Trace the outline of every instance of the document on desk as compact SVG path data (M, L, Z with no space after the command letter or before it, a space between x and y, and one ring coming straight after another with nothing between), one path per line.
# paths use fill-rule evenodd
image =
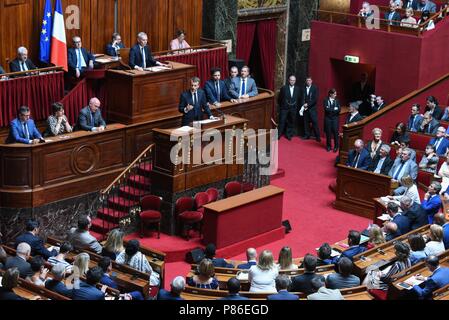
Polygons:
M193 127L188 126L184 126L179 128L178 128L174 130L175 132L186 133L187 133L194 129Z
M411 286L419 285L424 282L422 279L419 279L414 275L404 281L407 284Z
M384 214L376 218L382 221L390 221L391 219L391 218L388 214Z
M162 66L158 66L156 67L146 68L143 70L153 72L158 72L166 70L170 70L172 68L168 67Z
M104 64L112 62L114 60L107 58L100 58L96 59L96 62L99 63Z

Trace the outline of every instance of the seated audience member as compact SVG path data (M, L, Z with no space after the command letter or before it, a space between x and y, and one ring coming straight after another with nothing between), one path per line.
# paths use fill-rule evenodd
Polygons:
M410 141L410 139L409 135L406 130L408 130L407 129L404 123L401 122L396 125L396 129L391 138L390 143L391 145L400 146L401 143L405 140Z
M390 1L389 8L390 6L390 11L386 13L385 14L385 20L387 20L389 25L391 25L398 26L401 19L400 14L396 11L397 9L397 7L394 1Z
M429 13L436 13L436 4L430 0L418 0L416 5L418 11L429 11Z
M449 250L449 222L447 221L444 213L437 213L434 217L434 223L442 227L443 229L443 242L446 250Z
M106 45L106 54L113 57L117 57L120 56L120 50L124 48L125 48L125 46L122 41L121 35L118 33L113 33L112 36L112 42Z
M257 253L256 249L252 248L248 248L246 252L247 259L247 263L237 265L237 269L250 269L252 266L257 265Z
M441 184L434 180L428 188L428 192L425 195L423 200L421 204L422 209L427 213L429 225L433 223L433 218L436 213L438 213L442 205L442 202L439 194L441 191Z
M90 69L94 69L95 57L86 49L82 47L82 42L80 37L76 36L72 38L73 47L68 49L68 57L67 55L68 62L68 66L69 74L73 77L79 78L84 75L86 71Z
M125 251L120 253L117 257L116 263L128 265L128 266L141 272L150 274L150 286L159 286L160 282L160 278L158 273L154 272L147 259L146 256L139 251L140 247L140 242L137 240L130 240L125 247Z
M171 40L170 45L170 50L188 49L190 46L185 39L186 38L186 34L184 30L177 30L175 39Z
M420 105L418 104L413 104L412 108L411 109L411 114L408 121L407 130L411 132L418 132L423 120L423 116L420 113Z
M29 244L31 248L31 255L33 256L40 255L46 259L53 256L57 255L58 252L55 250L50 251L46 248L42 239L38 237L40 229L40 224L37 220L31 219L26 222L26 233L22 234L21 236L17 237L15 243L15 248L19 244L24 242Z
M8 256L3 248L3 247L0 246L0 270L4 270L4 266L8 257Z
M332 256L332 250L331 246L327 243L323 243L318 250L317 266L321 266L328 265L332 264L332 259L331 254ZM300 267L303 268L303 266Z
M424 239L421 234L412 234L408 236L408 242L411 249L410 258L411 264L414 265L426 259L427 255L425 251L426 244Z
M347 116L345 123L346 125L349 124L357 122L363 120L363 118L360 114L359 111L359 107L357 104L353 103L352 102L349 106L349 113Z
M427 26L421 28L421 30L425 31L429 31L435 29L435 24L432 18L431 20L431 15L429 11L423 11L421 15L421 17L418 21L419 26L420 25L426 23L427 23Z
M75 249L79 249L83 250L85 249L90 250L100 255L102 251L102 247L98 241L89 232L91 225L91 220L89 216L84 215L79 217L78 222L78 228L72 228L69 232L68 239Z
M340 290L336 289L330 289L325 287L325 282L324 278L318 278L318 277L311 280L311 291L309 295L307 297L308 300L344 300L344 298L341 294Z
M3 69L1 65L0 66L0 75L3 74L5 74L6 73L4 69Z
M97 266L87 271L86 277L86 281L81 281L78 289L73 289L73 300L105 300L105 293L95 287L100 281L102 277L103 273L102 269Z
M19 47L17 51L17 58L10 62L10 71L13 72L20 72L37 69L37 68L29 58L28 60L28 50L24 47Z
M402 150L400 156L395 161L388 175L393 178L393 182L400 182L403 176L410 176L415 182L418 174L418 167L415 161L411 160L411 150L407 148ZM403 194L403 192L407 189L403 186L395 190L394 194L397 195Z
M21 106L18 111L18 117L10 122L10 129L8 137L6 141L7 144L17 143L28 144L38 144L45 141L36 126L34 122L30 117L30 109L26 106Z
M434 145L430 144L426 146L425 154L423 154L422 158L418 166L421 171L424 171L429 172L435 174L439 160L439 156L436 154Z
M442 115L441 121L449 121L449 106L447 106L444 110L443 117Z
M375 173L384 175L388 175L394 162L390 157L390 153L391 147L385 144L380 148L380 150L379 154L375 156L370 166L369 165L368 171L370 171Z
M380 153L380 149L384 143L382 140L382 136L383 132L381 128L376 128L372 130L373 139L369 141L366 145L366 148L370 153L371 158L374 159Z
M425 133L431 135L436 135L439 126L440 126L439 122L435 119L433 117L428 111L424 115L423 120L418 130L418 132Z
M385 238L387 242L388 242L400 236L401 234L398 227L396 223L389 221L384 224L383 231L385 234Z
M148 44L148 36L145 32L140 32L137 37L137 44L133 46L130 50L129 57L129 66L133 69L140 70L138 71L143 71L144 69L156 66L161 66L166 65L158 61L153 58L151 50Z
M47 122L47 128L45 134L47 136L57 136L61 134L68 133L72 133L73 129L70 125L68 120L64 113L64 106L60 103L54 103L52 106L53 114L48 117Z
M71 273L72 271L72 265L65 260L68 253L69 254L72 250L73 252L73 247L71 243L69 242L64 242L60 247L58 255L49 258L47 261L53 266L60 264L61 265L65 268L66 273Z
M75 256L73 263L73 268L75 275L75 276L84 277L89 269L90 257L88 253L82 252Z
M87 131L100 132L104 131L106 127L106 123L102 117L100 108L101 104L100 100L97 98L93 98L89 100L89 105L82 109L79 114L78 119L77 125L77 129Z
M183 114L182 121L182 126L188 126L195 121L199 121L203 120L205 113L210 120L214 118L212 114L208 105L206 95L204 91L200 87L200 80L197 76L190 79L190 90L185 91L181 94L180 98L180 102L178 108L179 112Z
M242 296L239 294L241 287L240 281L237 278L233 277L234 278L230 278L227 282L227 288L229 293L227 296L220 299L218 300L249 300L249 298Z
M226 79L224 81L225 84L228 92L228 95L231 96L230 91L232 86L233 80L233 79L238 77L239 71L237 66L232 66L230 69L229 73L229 77Z
M109 234L105 244L104 245L102 250L101 255L104 256L111 258L111 260L115 261L117 256L124 251L125 251L123 244L124 233L118 229L113 229Z
M364 170L368 170L369 167L371 163L371 160L369 152L364 148L364 144L363 140L359 139L355 141L354 145L354 149L350 150L349 154L348 155L348 159L346 165L350 167L359 169Z
M392 222L396 223L398 227L398 232L402 235L408 233L410 230L410 222L408 218L402 215L399 211L399 205L394 202L389 202L387 206L387 213L390 217Z
M31 270L34 271L32 275L26 278L26 280L38 286L44 286L49 271L45 266L45 260L40 256L34 256L30 261Z
M413 203L421 204L421 202L417 186L414 182L413 179L409 176L403 176L400 181L401 186L405 188L405 192L401 195L393 196L387 196L387 198L393 201L400 202L403 197L406 196L412 199Z
M278 275L275 280L277 292L279 292L277 294L269 295L266 300L299 300L298 296L288 292L288 288L290 287L291 283L291 279L286 275Z
M443 114L443 112L439 106L438 103L437 99L433 96L429 96L426 100L426 105L425 112L429 112L435 120L439 121L441 118Z
M45 288L49 290L72 299L73 292L72 290L67 288L64 282L65 277L66 273L66 268L61 264L57 264L53 266L51 270L52 274L52 279L48 279L45 283Z
M258 95L258 90L254 79L250 78L250 70L248 66L244 66L241 70L240 77L233 78L231 88L229 92L231 96L236 99L247 99L251 97L254 97Z
M376 99L374 108L372 109L372 113L375 113L379 111L385 107L386 105L386 104L383 97L381 96L377 96Z
M1 280L0 293L0 301L6 301L25 300L25 299L16 294L13 289L17 287L20 273L18 269L16 268L8 268L4 274L3 275Z
M322 275L316 274L317 261L316 257L310 254L306 254L303 261L305 270L304 274L298 275L292 278L292 283L289 290L291 292L302 292L308 294L314 293L311 282L314 278L321 278L324 283L324 278Z
M372 225L369 229L369 241L367 245L367 250L369 250L386 242L382 229L377 225Z
M435 255L437 256L444 252L445 248L443 240L444 235L443 232L443 228L438 225L434 224L430 226L430 232L429 239L430 241L426 243L426 246L424 250L428 257L429 256Z
M413 199L408 196L403 196L400 200L400 206L402 210L402 215L408 218L410 222L410 230L415 230L423 226L428 224L428 219L425 211L421 207L419 203L413 202Z
M348 236L348 243L349 247L347 250L343 251L340 257L346 257L350 259L352 261L353 257L358 254L363 252L366 251L366 247L360 245L361 236L360 232L354 230L350 230ZM338 262L338 259L334 259L334 263Z
M410 148L410 140L409 140L405 139L407 140L403 140L399 147L396 151L396 159L400 158L403 150L408 148L409 149L411 153L410 155L410 159L412 159L412 161L416 162L416 152L414 149Z
M248 280L250 283L250 292L277 292L275 285L275 280L279 273L279 270L274 263L274 259L271 251L267 250L264 250L259 257L258 264L254 266L249 269Z
M17 268L20 273L20 277L24 279L29 276L34 275L30 265L27 261L30 256L31 252L31 246L27 243L20 243L16 249L16 256L12 256L8 257L4 266L4 269L7 270L11 268Z
M401 21L400 27L414 28L417 28L418 26L416 19L412 16L414 16L414 13L413 8L407 8L405 11L405 16Z
M436 137L430 140L429 145L431 145L435 147L436 154L439 156L445 156L448 150L449 146L449 140L445 138L446 134L446 129L443 127L438 127L436 134Z
M181 294L185 288L186 284L185 278L181 276L177 276L179 277L174 278L171 283L171 290L169 291L162 289L159 290L157 300L184 300L181 296Z
M291 247L285 246L280 250L278 260L278 264L279 270L297 270L298 266L293 263Z
M234 265L227 262L226 261L225 259L221 258L215 258L216 252L216 248L215 244L211 243L210 243L206 246L205 251L205 258L210 259L215 267L226 268L234 268Z
M420 285L415 285L413 288L414 293L421 299L432 299L433 292L439 289L444 287L449 284L449 268L445 267L441 267L439 263L439 258L436 256L431 256L426 258L426 266L432 274L428 277L423 279L426 280Z
M370 6L369 2L363 2L362 7L358 14L360 16L364 18L366 18L374 14L374 10L371 9L371 4Z
M229 95L225 82L221 78L221 68L215 68L211 70L211 80L209 80L205 83L205 87L204 89L206 93L207 97L208 103L216 107L220 107L222 102L226 101L230 101L234 103L238 101L234 99Z
M449 186L449 155L447 156L446 157L446 161L443 163L438 172L438 176L442 178L441 184L443 192L447 190Z
M329 274L326 279L326 287L330 289L342 289L356 287L360 285L360 279L356 276L352 274L353 266L353 262L349 259L344 257L339 260L338 265L338 269L337 273Z
M206 289L219 290L219 283L215 276L215 270L213 265L212 260L205 258L198 264L196 274L192 277L187 279L187 285L198 288Z

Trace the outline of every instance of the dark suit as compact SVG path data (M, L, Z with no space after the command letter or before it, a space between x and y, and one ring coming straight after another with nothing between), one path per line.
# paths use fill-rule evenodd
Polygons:
M369 153L366 149L362 149L362 150L359 155L358 160L357 162L356 160L357 154L358 154L355 149L351 149L348 155L348 159L346 165L351 167L356 168L363 170L368 170L369 167L371 163L371 158Z
M212 259L212 265L213 263L214 267L225 268L233 268L235 267L231 264L226 262L226 260L222 258L216 258Z
M418 132L423 120L423 116L422 116L418 114L413 116L411 115L410 117L407 126L408 131L414 132Z
M423 6L418 0L417 9L419 11L423 11L428 10L432 15L432 13L436 13L437 8L435 3L431 1L429 1Z
M431 122L422 127L422 122L421 125L419 128L418 132L424 133L432 135L436 135L439 125L440 127L439 121L435 120L437 119L432 119Z
M337 258L345 257L351 260L352 261L354 256L366 251L366 247L365 247L361 245L355 245L357 246L353 246L342 252L341 256ZM338 262L339 258L337 261L333 261L334 263Z
M390 12L385 13L385 20L388 20L390 25L399 26L401 18L400 14L399 13L395 11L394 13ZM391 19L390 17L391 15Z
M375 113L379 111L385 107L387 105L384 103L380 104L380 105L376 102L373 107L372 109L372 113Z
M56 255L59 253L55 250L51 251L47 250L42 239L34 235L30 232L27 232L16 238L15 245L16 249L19 244L24 242L29 244L31 248L31 255L33 256L40 255L46 260L51 257Z
M408 218L411 224L410 229L413 230L417 229L423 226L428 224L428 220L426 212L422 209L420 204L416 203L413 203L412 207L410 207L407 211L402 213L402 215Z
M189 90L182 93L180 97L180 101L178 109L179 109L179 112L183 114L182 122L182 126L186 126L190 125L194 121L203 120L204 114L205 112L209 118L212 114L207 103L205 92L201 89L197 89L197 100L195 104L193 102L192 92ZM188 104L194 107L194 108L186 113L185 110Z
M233 98L228 94L228 90L225 85L224 81L220 80L218 81L219 85L219 92L217 92L216 86L216 82L213 80L209 80L205 83L205 87L204 89L206 93L208 102L211 104L219 103L225 101L229 101Z
M12 290L8 290L4 288L0 287L0 301L12 301L21 300L25 300L25 299L19 296Z
M294 125L296 122L296 115L298 111L300 94L300 88L294 85L293 97L290 90L291 86L288 84L282 87L279 94L278 98L279 112L279 136L283 135L286 128L286 135L289 139L293 136L294 132Z
M104 300L105 296L105 294L94 286L92 286L82 281L81 280L79 287L79 289L74 289L73 292L73 300Z
M10 71L13 72L21 72L21 63L17 58L10 62ZM37 68L30 59L27 59L25 62L26 67L27 65L28 70L32 70L37 69Z
M394 222L396 224L401 235L403 235L409 232L410 232L410 222L408 218L399 213L397 215L393 217L392 222Z
M229 294L228 296L218 299L219 300L249 300L249 298L241 296L238 294Z
M369 97L374 91L372 87L367 83L366 82L363 88L362 87L362 82L358 82L353 85L352 92L352 101L366 101Z
M341 109L340 103L337 99L332 102L329 98L325 99L323 104L324 106L325 117L324 118L324 125L326 136L326 143L328 148L331 148L331 140L333 136L334 142L334 149L339 149L339 117Z
M321 275L314 273L307 273L293 277L291 286L289 290L291 292L302 292L308 294L310 294L314 293L311 283L312 279L316 278L316 277L320 278L324 283L325 279L322 275Z
M30 118L26 123L28 131L29 137L26 136L26 132L22 123L19 119L14 119L10 124L10 129L8 137L6 141L7 144L15 143L30 144L30 140L38 139L42 139L42 136L35 125L34 121Z
M26 261L20 257L16 256L12 256L14 257L8 257L4 267L5 271L11 268L17 267L20 273L20 277L24 279L29 276L32 276L34 273L31 268L31 265Z
M0 66L0 74L5 74L6 73L4 69Z
M290 293L286 290L282 290L277 293L278 294L269 295L267 298L267 300L299 300L299 297L296 295Z
M141 52L141 48L139 44L137 44L131 48L129 54L129 66L133 69L137 66L142 68L144 67L144 63L143 57ZM152 67L157 65L157 61L153 58L151 50L149 46L145 46L144 48L146 65L145 66L146 68Z
M72 76L76 76L76 70L78 67L78 63L77 50L74 48L69 48L68 51L68 64L69 74ZM82 76L89 67L89 62L91 61L95 62L95 58L87 49L83 48L80 49L80 50L86 66L79 69Z
M379 174L380 174L388 176L390 170L394 163L394 161L389 157L391 156L387 155L384 160ZM382 158L378 155L376 155L368 169L368 171L374 172L376 169L381 159Z
M60 281L54 280L55 279L50 279L45 282L45 288L51 291L67 297L72 298L73 294L73 290L67 288L65 284Z
M345 124L349 124L363 120L363 117L358 113L352 117L351 113L350 115L349 113L346 119Z
M404 0L403 3L403 9L405 9L410 7L414 10L417 10L418 4L418 0Z
M172 293L163 289L160 289L158 293L157 301L158 300L163 300L172 301L185 300L179 296L176 296L172 295Z
M444 113L442 109L437 105L436 105L432 114L433 119L440 121L442 117ZM425 110L425 112L427 112L431 111L429 107L426 107Z
M307 86L302 87L301 93L301 97L300 108L306 103L308 104L308 109L304 113L304 127L305 137L310 138L310 123L312 123L312 129L315 135L315 139L320 139L320 132L318 122L317 104L319 95L319 89L313 83L309 90L309 94L307 94Z
M255 261L251 261L243 264L238 265L237 268L238 269L249 270L252 266L257 265L257 262Z
M117 52L115 47L113 47L112 43L110 43L106 45L106 53L107 55L115 57L118 56ZM121 49L125 48L124 44L119 42L118 47Z
M80 111L78 118L77 126L77 130L92 131L93 128L101 126L106 127L106 123L102 117L100 109L96 109L98 110L93 114L92 113L89 106L87 106Z

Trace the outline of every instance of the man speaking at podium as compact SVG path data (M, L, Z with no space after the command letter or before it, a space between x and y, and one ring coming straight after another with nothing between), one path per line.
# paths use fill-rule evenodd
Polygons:
M191 80L190 89L182 93L180 97L179 111L183 114L182 122L182 126L186 126L190 125L194 121L199 121L203 120L203 113L206 113L210 119L214 119L211 112L207 102L206 96L204 90L199 88L200 84L200 79L197 77L193 77Z

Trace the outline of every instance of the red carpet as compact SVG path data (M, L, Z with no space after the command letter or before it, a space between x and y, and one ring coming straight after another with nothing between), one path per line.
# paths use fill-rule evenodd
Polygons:
M328 188L329 183L337 177L334 165L336 153L327 153L323 146L314 141L303 141L298 138L289 141L284 138L280 141L279 150L279 167L285 170L285 177L275 180L271 183L286 190L284 201L284 220L289 220L293 231L282 240L257 248L258 252L265 249L272 250L276 259L280 249L284 246L291 246L294 257L300 257L309 252L315 253L315 249L325 242L334 243L345 238L350 229L361 230L365 229L370 222L369 220L336 210L332 208L332 203L335 199L335 195ZM199 245L199 241L195 240L188 242L179 238L172 238L161 235L161 239L152 238L142 239L142 245L148 246L166 252L179 255ZM175 276L181 275L185 276L190 269L189 264L182 262L166 264L166 288ZM239 260L245 260L245 255L243 251L239 255L229 258Z

